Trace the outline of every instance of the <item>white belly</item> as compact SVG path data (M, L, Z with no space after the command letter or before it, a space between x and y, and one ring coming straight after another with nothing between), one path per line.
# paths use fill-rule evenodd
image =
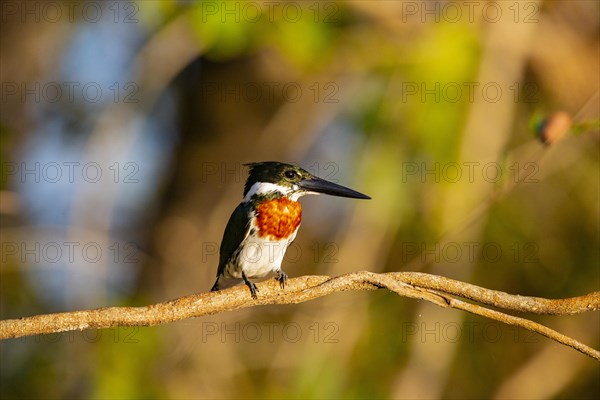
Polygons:
M296 235L295 233L288 238L280 241L269 240L255 236L248 236L244 242L243 250L239 254L235 262L227 265L226 270L227 275L233 278L242 278L242 270L248 278L262 278L281 270L281 265L288 246L294 239Z

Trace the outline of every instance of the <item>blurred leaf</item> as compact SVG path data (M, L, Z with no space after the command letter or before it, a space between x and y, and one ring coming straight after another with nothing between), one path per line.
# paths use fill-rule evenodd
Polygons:
M96 361L94 389L91 397L96 398L158 398L164 396L164 387L153 378L159 371L154 369L161 365L156 362L160 354L160 341L155 328L137 327L117 327L98 331L100 339L95 345Z

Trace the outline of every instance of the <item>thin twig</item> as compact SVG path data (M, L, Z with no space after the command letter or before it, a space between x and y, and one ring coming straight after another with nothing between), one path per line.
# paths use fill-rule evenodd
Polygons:
M416 272L395 272L390 274L399 280L416 286L454 295L506 310L547 315L571 315L600 309L600 292L596 292L586 295L571 298L559 299L552 299L515 295L484 288L471 284L436 275Z
M0 321L0 340L40 334L47 334L75 330L108 328L118 326L154 326L180 320L260 305L273 304L295 304L311 300L337 292L386 288L401 296L429 301L440 306L459 309L536 332L600 361L600 352L571 338L535 322L457 299L451 296L458 296L503 309L549 315L561 315L578 313L600 309L600 292L566 299L548 299L513 295L434 275L412 272L399 272L380 274L362 271L331 278L327 276L305 276L289 280L285 290L281 290L277 282L271 281L259 284L259 297L255 300L251 298L245 285L217 292L196 294L161 303L140 307L112 307L43 315Z

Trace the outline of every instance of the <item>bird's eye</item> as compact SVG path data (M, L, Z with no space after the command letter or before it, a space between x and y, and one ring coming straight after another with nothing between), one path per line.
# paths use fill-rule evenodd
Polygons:
M285 177L289 179L292 179L296 177L297 175L297 173L296 172L292 170L289 170L285 172Z

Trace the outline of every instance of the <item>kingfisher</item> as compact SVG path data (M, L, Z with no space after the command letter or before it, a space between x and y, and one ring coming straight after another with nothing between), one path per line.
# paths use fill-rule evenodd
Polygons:
M249 279L262 278L273 274L283 290L286 286L287 274L280 268L287 248L295 238L301 222L302 208L298 200L301 196L309 194L325 194L342 197L361 199L370 199L370 197L351 189L317 177L297 166L279 162L269 161L255 163L243 164L249 167L249 174L244 187L243 200L233 212L226 226L220 248L220 257L217 272L217 280L210 291L215 291L245 282L253 299L257 298L257 286Z

